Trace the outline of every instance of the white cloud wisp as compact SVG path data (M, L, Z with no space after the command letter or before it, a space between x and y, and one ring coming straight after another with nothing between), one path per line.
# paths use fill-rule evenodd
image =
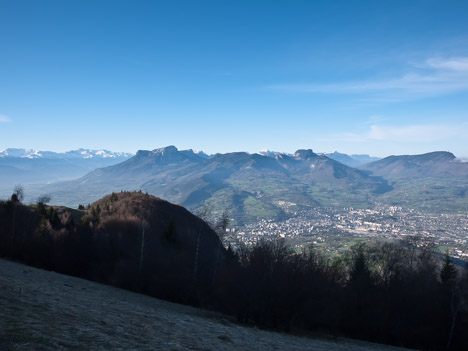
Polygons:
M341 133L322 138L318 138L318 140L330 142L349 142L360 143L382 141L398 143L431 143L444 140L457 139L465 139L468 134L468 123L458 125L452 124L437 124L415 125L396 126L372 124L364 133Z
M0 114L0 123L4 123L11 122L11 120L8 116Z
M439 58L432 58L417 67L413 66L410 72L398 77L385 80L370 80L351 82L347 82L332 84L294 84L274 85L269 87L270 89L308 93L360 94L373 94L377 97L387 99L387 101L401 101L428 97L448 94L463 91L468 91L468 57L443 59Z

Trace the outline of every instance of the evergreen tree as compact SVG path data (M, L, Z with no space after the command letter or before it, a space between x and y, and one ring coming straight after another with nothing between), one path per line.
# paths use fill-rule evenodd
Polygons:
M372 278L365 253L363 247L360 247L353 261L352 266L350 273L350 278L349 285L354 286L365 287L371 284Z
M456 280L457 276L457 270L448 253L448 252L445 253L444 262L442 268L440 272L440 279L443 284L453 283Z

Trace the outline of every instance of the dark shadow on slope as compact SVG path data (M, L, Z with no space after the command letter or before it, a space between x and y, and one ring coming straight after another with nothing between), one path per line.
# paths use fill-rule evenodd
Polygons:
M235 210L235 214L238 222L241 224L248 222L246 217L247 217L245 213L244 202L246 198L251 194L245 191L241 191L240 193L237 193L232 196L233 206Z
M383 194L384 194L393 190L394 188L393 186L389 184L388 180L380 176L373 175L373 171L361 169L357 170L368 178L376 181L377 182L376 187L373 191L373 193L378 195Z
M389 184L387 180L382 177L378 176L372 176L372 178L373 178L380 182L374 190L373 193L376 194L383 194L391 191L395 188L393 186Z
M227 186L224 182L232 173L225 169L217 169L202 176L202 179L208 184L202 188L192 192L187 197L183 202L183 205L189 207L199 205L204 201L210 198L215 192L227 187Z
M335 163L332 165L333 169L333 176L337 179L342 179L348 176L349 176L349 171L348 173L349 167L346 166L346 167L339 163Z

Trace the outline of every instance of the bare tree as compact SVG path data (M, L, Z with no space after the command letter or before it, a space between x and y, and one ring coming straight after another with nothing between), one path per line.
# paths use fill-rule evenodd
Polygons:
M408 236L403 240L403 244L408 250L410 257L410 265L411 269L415 269L418 262L421 266L422 260L424 264L431 260L436 245L433 239L418 233L418 234ZM416 258L419 258L419 262L416 261Z
M51 201L51 196L48 194L43 194L38 197L37 202L39 204L46 205L47 203Z
M229 224L229 215L227 211L223 211L223 212L216 226L216 231L218 235L219 239L218 247L217 248L216 259L213 274L213 285L214 285L216 277L219 260L221 252L221 246L223 246L223 241L227 228Z
M217 232L221 242L222 244L228 226L230 221L228 212L224 210L216 226L216 232Z
M22 202L24 198L24 188L22 185L18 184L19 185L15 185L11 199L12 202Z
M141 221L141 240L140 253L139 268L139 272L141 273L143 261L145 244L145 230L146 222L144 218Z
M205 205L203 205L203 206L197 209L194 214L205 222L211 227L213 228L214 227L211 220L212 216L212 212L211 208Z
M15 203L20 202L22 202L24 197L24 190L23 186L18 184L19 185L15 185L13 193L11 197L11 202ZM16 217L16 213L15 206L13 206L12 217L11 238L11 245L13 245L14 238L15 232Z

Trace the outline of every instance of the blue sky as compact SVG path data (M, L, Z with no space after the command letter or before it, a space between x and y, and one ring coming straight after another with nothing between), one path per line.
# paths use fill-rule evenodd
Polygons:
M373 155L414 154L438 150L452 151L458 157L468 157L468 1L203 1L46 1L0 0L0 148L19 147L63 151L82 147L132 152L169 145L213 152L274 150L292 152L301 147L321 152L336 150L348 153L367 153Z

